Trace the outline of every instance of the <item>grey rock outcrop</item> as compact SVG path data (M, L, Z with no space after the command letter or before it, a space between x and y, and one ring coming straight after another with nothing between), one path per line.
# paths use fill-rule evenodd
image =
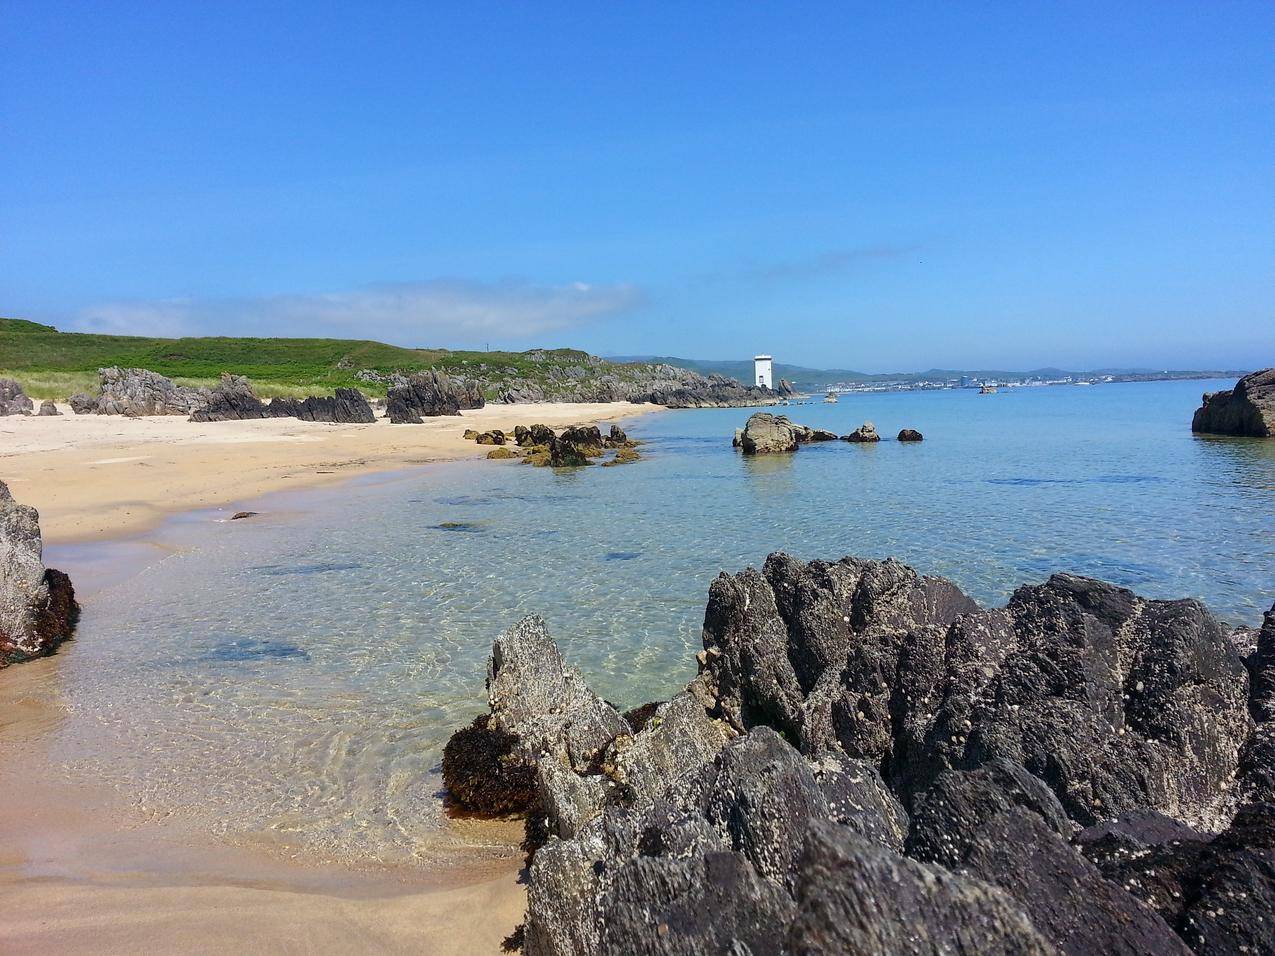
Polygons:
M0 416L21 415L31 415L34 407L32 399L26 395L22 385L14 379L0 378Z
M1234 389L1204 394L1201 407L1193 414L1192 432L1238 436L1267 437L1275 436L1275 368L1269 368L1246 375L1238 381Z
M45 568L42 558L42 542L38 514L34 508L17 503L4 483L0 481L0 667L52 653L60 643L71 636L79 612L70 579L60 571Z
M61 413L54 402L45 399L41 404L37 413L38 416L46 417L59 416Z
M165 415L190 415L207 404L209 393L208 389L176 385L171 379L146 369L110 367L98 370L100 390L98 396L76 395L71 400L72 409L77 414L123 415L129 417L139 417Z
M1271 952L1275 883L1275 725L1268 718L1267 649L1275 660L1275 608L1242 661L1230 636L1197 601L1150 601L1102 582L1063 574L1018 590L1005 608L983 610L947 580L924 577L896 561L802 562L777 553L762 568L719 577L710 589L697 677L677 696L626 721L569 673L540 620L523 621L496 644L489 679L491 714L479 719L507 734L505 765L534 770L535 796L528 799L539 836L530 870L525 942L529 954L750 952L823 953L1050 952L1084 954Z
M458 415L462 409L481 408L486 403L481 390L475 382L454 382L446 373L431 370L410 376L405 383L388 389L386 404L386 415L393 424L421 424L424 417Z

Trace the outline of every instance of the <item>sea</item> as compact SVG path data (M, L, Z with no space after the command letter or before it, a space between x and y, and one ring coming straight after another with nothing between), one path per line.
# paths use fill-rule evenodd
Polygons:
M895 556L923 573L946 576L987 606L1005 602L1016 588L1064 571L1096 576L1154 598L1198 597L1228 624L1256 624L1275 599L1275 441L1193 437L1188 424L1202 394L1234 383L1189 381L1004 389L991 396L965 390L857 394L774 409L801 423L843 434L870 420L884 437L879 444L822 443L785 456L745 458L730 443L753 409L659 411L627 422L644 458L631 466L556 470L485 461L440 464L252 502L251 520L225 521L226 512L189 514L160 530L128 573L105 575L86 595L79 635L58 655L56 691L62 716L47 732L48 772L104 783L146 820L178 819L221 840L263 842L289 856L358 865L431 866L489 849L443 811L439 768L448 735L485 710L485 664L494 638L524 614L542 615L567 658L602 696L623 707L666 698L693 676L708 585L717 574L759 564L774 550L812 559ZM48 550L51 564L123 563L137 543ZM904 426L925 434L917 445L893 440Z

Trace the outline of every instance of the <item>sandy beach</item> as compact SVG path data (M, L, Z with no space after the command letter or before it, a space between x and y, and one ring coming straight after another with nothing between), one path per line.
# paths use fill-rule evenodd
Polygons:
M57 417L0 417L0 475L18 499L39 509L45 543L95 540L143 532L173 513L233 504L274 491L337 482L353 476L438 461L484 457L489 449L462 438L464 430L512 429L519 424L543 423L553 427L625 419L655 410L657 406L629 404L561 404L493 405L454 417L433 418L420 425L392 425L382 418L372 425L340 425L304 422L289 418L195 424L175 416L135 418L65 414Z
M494 954L522 917L524 893L514 824L468 824L489 829L492 843L509 847L503 858L479 860L472 867L368 872L284 860L248 847L225 846L176 822L145 819L111 793L59 772L57 757L45 751L63 711L59 670L64 658L55 657L0 671L0 890L6 917L0 924L0 949L7 953L261 952ZM625 419L654 410L654 406L545 404L489 407L415 426L314 424L289 419L197 424L175 417L131 419L109 416L0 418L0 474L20 500L38 507L46 543L83 558L82 567L66 564L88 605L96 582L128 576L146 548L131 552L123 537L145 545L164 519L183 511L233 506L272 492L340 482L351 477L438 461L485 457L488 448L463 439L462 432L542 422L554 426ZM475 467L511 467L510 463L475 462ZM84 550L66 546L96 541Z

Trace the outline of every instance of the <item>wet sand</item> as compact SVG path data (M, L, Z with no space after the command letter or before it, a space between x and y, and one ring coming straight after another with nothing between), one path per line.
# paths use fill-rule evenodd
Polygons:
M0 475L17 499L39 509L45 543L95 540L142 532L155 527L168 515L195 509L225 506L274 491L338 482L350 477L442 460L484 458L489 449L462 438L464 429L486 430L542 423L555 427L630 418L659 408L651 405L546 403L531 405L494 405L453 416L427 419L423 425L392 425L382 418L370 425L337 425L282 419L193 424L177 416L138 418L65 414L57 417L15 416L0 418Z

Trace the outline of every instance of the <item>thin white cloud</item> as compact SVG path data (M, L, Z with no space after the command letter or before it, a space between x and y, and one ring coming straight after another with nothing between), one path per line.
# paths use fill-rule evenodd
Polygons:
M382 283L347 291L230 299L181 299L105 303L82 310L73 322L77 330L169 336L200 334L246 334L280 336L374 338L401 344L423 346L479 342L486 339L523 339L574 328L629 311L643 301L642 291L628 284L596 285L580 282L551 286L515 280L488 283L466 280L442 279L416 282Z

